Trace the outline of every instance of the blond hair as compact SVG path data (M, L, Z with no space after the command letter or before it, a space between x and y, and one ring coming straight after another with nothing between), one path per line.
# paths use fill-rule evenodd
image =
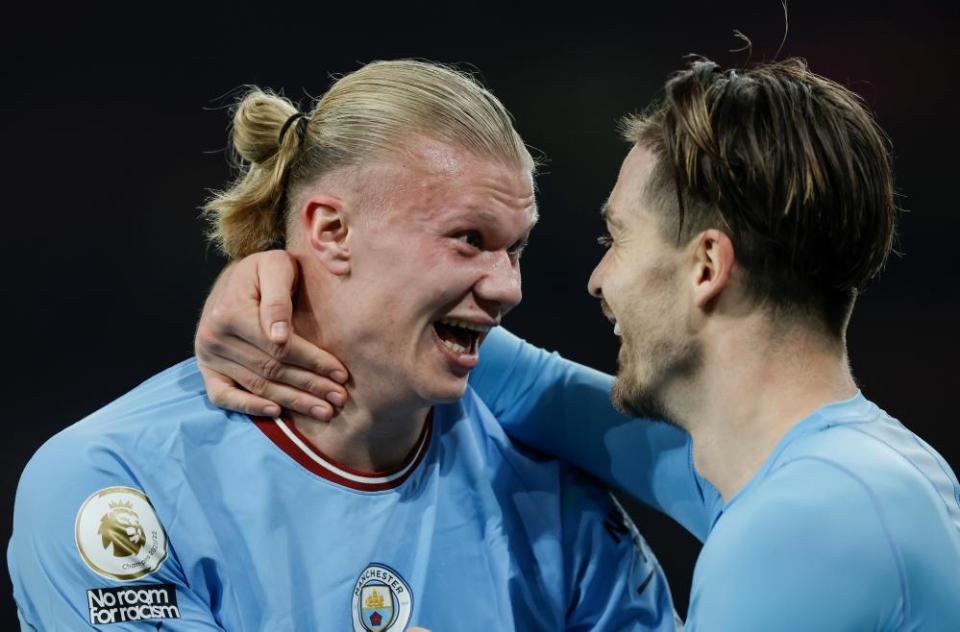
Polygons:
M324 174L404 149L404 143L417 134L470 151L476 155L506 162L532 172L536 164L514 128L509 114L497 98L467 74L439 64L411 60L375 61L339 79L303 116L303 121L290 120L299 111L287 98L253 87L238 101L233 118L233 147L239 159L239 175L228 189L216 193L202 208L211 225L209 237L233 260L269 248L284 239L291 192Z

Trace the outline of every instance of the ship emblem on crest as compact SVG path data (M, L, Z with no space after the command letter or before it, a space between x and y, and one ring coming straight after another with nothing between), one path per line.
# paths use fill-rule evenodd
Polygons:
M353 632L400 632L405 629L411 617L413 596L408 584L395 570L383 564L373 563L365 568L358 578L355 586L352 603Z
M376 632L388 629L395 622L396 612L392 592L387 586L367 585L362 588L360 597L361 601L361 621L365 629ZM385 592L387 596L385 600L384 596Z

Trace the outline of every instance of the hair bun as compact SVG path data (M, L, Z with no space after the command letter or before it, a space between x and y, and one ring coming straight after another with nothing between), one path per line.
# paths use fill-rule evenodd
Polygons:
M254 88L243 97L237 105L233 120L233 144L238 155L245 161L255 164L266 163L276 156L280 147L280 131L292 116L298 113L297 108L286 98Z

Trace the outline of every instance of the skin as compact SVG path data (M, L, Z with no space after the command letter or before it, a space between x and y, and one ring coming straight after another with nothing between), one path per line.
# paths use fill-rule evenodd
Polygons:
M851 398L856 392L843 339L828 334L822 323L800 315L792 319L773 314L745 290L743 268L738 264L734 247L728 235L717 229L704 230L680 245L665 236L660 210L652 207L643 195L655 158L644 147L634 146L626 158L603 214L613 243L592 274L588 289L623 333L614 401L627 412L648 413L678 425L692 434L696 469L729 501L752 476L792 425L828 403ZM229 322L255 323L257 311L230 314ZM236 372L232 362L218 363L226 380ZM274 309L268 317L282 320L287 317L282 309ZM317 356L308 353L296 360L317 362ZM258 346L268 346L261 330Z
M843 341L827 334L822 324L800 317L790 320L774 316L744 289L744 269L738 265L730 237L715 228L703 231L684 244L676 244L665 235L663 218L643 194L656 159L647 149L635 145L625 159L604 213L612 244L591 275L588 288L591 295L602 300L605 312L622 333L614 401L625 412L668 420L691 432L696 468L729 500L753 475L791 426L825 404L852 397L856 392Z
M423 138L413 138L401 157L389 157L325 176L298 196L299 209L288 236L288 250L301 269L302 281L293 316L293 328L307 340L329 351L351 368L351 380L345 384L348 397L336 415L324 424L293 411L292 420L314 445L340 463L362 470L381 471L399 465L416 443L432 404L453 401L464 395L469 373L479 360L475 349L459 354L442 344L433 323L444 316L491 328L521 300L519 254L536 219L532 177L526 169Z
M666 241L660 233L660 218L637 207L643 196L643 187L653 163L640 151L631 151L624 163L615 186L602 210L608 233L599 241L608 248L588 281L588 292L600 301L605 315L615 326L615 334L620 336L621 346L618 355L619 369L612 393L613 402L624 414L672 421L674 416L667 406L666 390L677 380L694 372L699 364L701 348L690 336L690 314L685 312L683 294L688 291L683 274L688 253Z
M320 421L329 420L337 408L346 401L347 393L343 385L348 380L348 371L334 356L319 349L289 327L292 310L291 296L299 282L299 269L286 251L273 250L227 265L207 298L195 338L195 346L198 364L211 400L226 408L257 416L275 417L281 415L281 408L307 414ZM234 319L231 314L260 314L260 320Z

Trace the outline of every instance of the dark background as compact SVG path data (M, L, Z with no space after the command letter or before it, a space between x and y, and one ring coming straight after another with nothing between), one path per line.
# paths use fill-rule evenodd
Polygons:
M608 371L615 370L616 342L584 284L601 251L593 238L601 229L598 213L626 150L614 131L617 118L646 104L687 53L699 52L727 66L747 61L731 31L738 28L753 40L752 60L773 58L783 35L782 9L776 0L731 2L577 3L575 8L471 2L435 4L411 1L388 9L361 2L345 8L272 2L243 7L225 2L106 11L6 8L0 47L5 72L0 111L7 327L8 352L3 380L9 435L2 448L0 542L8 541L15 484L27 459L47 437L126 391L153 373L191 354L192 331L203 298L223 262L204 242L197 210L208 191L227 182L225 94L248 82L283 90L292 97L323 93L330 73L345 73L372 59L410 57L471 64L513 113L522 136L549 159L539 183L542 220L524 257L525 299L506 324L532 341ZM960 223L956 210L958 129L956 116L959 9L915 0L911 2L795 2L790 8L790 30L782 55L806 56L814 70L851 87L865 98L892 139L902 206L901 251L858 303L849 337L852 362L864 392L919 433L956 466L960 461L951 402L958 391L955 280ZM636 520L667 570L681 614L685 609L697 542L668 519L637 509ZM0 621L15 622L12 599L2 598ZM9 594L9 579L3 574L2 592Z

